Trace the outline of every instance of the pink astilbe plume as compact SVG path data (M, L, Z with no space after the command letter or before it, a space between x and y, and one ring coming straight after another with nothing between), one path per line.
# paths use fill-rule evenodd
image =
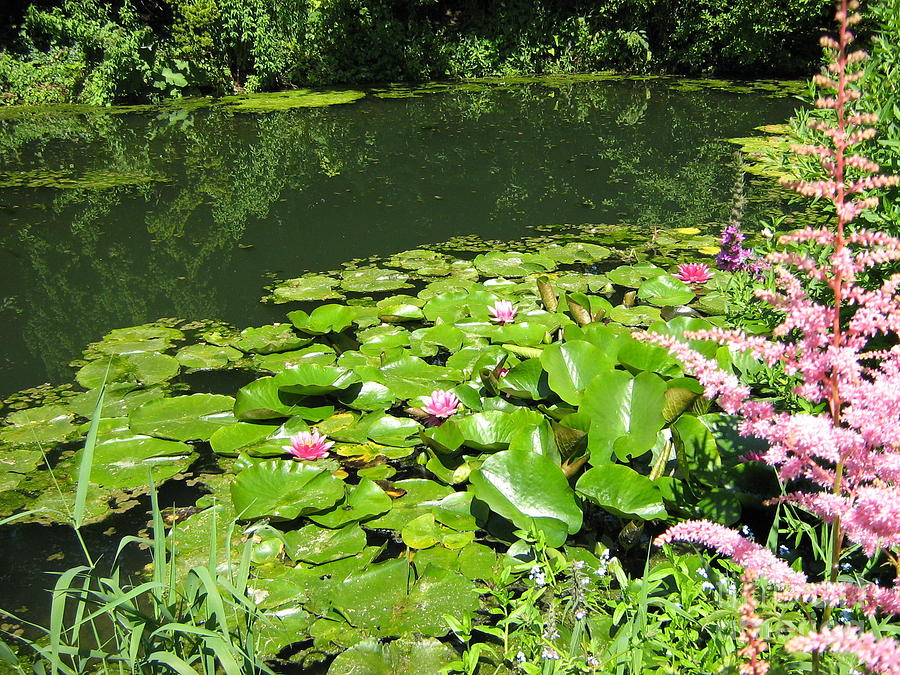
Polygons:
M755 587L752 576L745 571L742 577L742 595L743 601L740 608L740 617L741 631L738 640L745 645L738 650L738 654L744 661L738 667L738 672L742 675L767 675L770 665L759 657L768 649L767 643L758 636L764 620L756 612L758 605L755 595Z
M866 613L900 614L900 590L872 585L859 586L836 582L846 540L860 545L867 556L900 544L900 347L872 351L873 339L894 345L900 332L900 275L891 276L873 290L857 285L858 278L875 266L900 259L900 240L885 233L846 229L859 215L879 202L869 191L898 185L898 177L878 174L879 166L852 151L853 146L873 136L874 115L855 114L851 106L861 96L855 85L865 53L848 51L854 37L848 28L859 21L856 0L840 0L836 16L839 27L837 39L823 38L823 45L835 55L832 63L814 82L832 92L815 102L818 108L832 111L830 121L818 117L808 125L821 136L820 144L795 146L793 152L816 157L826 178L814 181L782 181L798 193L832 202L835 215L835 229L809 228L780 238L791 250L769 254L778 290L757 290L758 297L784 314L771 339L720 329L685 333L686 340L704 339L747 352L771 366L777 364L800 381L795 392L813 404L825 404L821 415L781 412L769 403L755 401L739 379L674 337L650 333L636 334L636 338L667 347L704 386L707 398L715 398L723 410L740 418L739 433L767 440L769 450L757 457L776 468L783 483L801 479L803 488L775 500L792 503L832 524L830 559L825 582L813 583L762 547L723 526L702 521L689 521L673 527L657 539L658 545L678 540L708 545L743 566L751 578L765 577L780 587L779 600L821 601L828 605L858 606ZM819 632L788 642L792 651L820 652L826 650L854 653L874 673L900 673L900 649L894 641L825 626L831 611L825 610ZM807 292L811 280L829 289L829 301L823 304Z

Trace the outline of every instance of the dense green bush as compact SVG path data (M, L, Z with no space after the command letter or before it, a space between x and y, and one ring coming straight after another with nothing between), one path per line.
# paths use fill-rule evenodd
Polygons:
M806 72L818 53L808 47L831 3L827 0L800 0L727 3L722 0L605 0L587 5L569 0L486 2L474 0L126 0L112 3L95 0L58 0L50 4L22 3L20 35L3 49L0 42L0 90L6 103L73 101L92 103L145 100L188 92L217 94L294 86L398 80L417 80L608 69L754 75Z

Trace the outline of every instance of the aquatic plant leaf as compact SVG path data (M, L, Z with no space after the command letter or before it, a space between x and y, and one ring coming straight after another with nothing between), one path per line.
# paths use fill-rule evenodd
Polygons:
M318 307L308 314L301 310L290 312L287 316L298 330L311 335L322 335L332 332L340 332L350 327L359 313L355 308L344 305L332 304L325 304Z
M222 426L235 423L235 419L231 412L236 400L229 396L200 393L151 401L134 410L129 417L131 428L135 433L181 441L194 440L208 440L213 433Z
M688 285L671 275L667 274L660 274L642 282L638 290L638 298L645 300L655 306L673 306L687 304L693 300L695 295Z
M275 376L272 381L279 390L292 394L307 396L317 396L345 389L361 380L353 371L333 366L325 366L301 363L295 367L284 370Z
M616 358L621 364L633 371L650 371L670 377L680 377L683 373L683 368L667 349L656 345L636 340L629 336L620 337Z
M238 474L231 488L232 499L235 510L241 519L252 519L267 517L289 520L308 513L326 510L344 497L345 489L343 482L333 476L327 468L316 463L287 460L266 460L253 465Z
M384 411L393 406L396 398L388 387L377 382L361 382L352 385L338 394L338 400L346 406L357 410L368 411Z
M433 513L425 513L413 519L404 525L401 531L401 537L404 544L408 547L414 549L425 549L437 544L440 538L440 534L436 525Z
M465 337L463 332L454 326L445 324L419 329L412 332L409 339L410 353L419 357L430 357L438 353L440 347L453 354L458 351L462 345Z
M109 418L125 416L133 409L148 401L164 397L166 391L161 387L157 386L144 389L139 388L135 383L114 383L107 385L105 390L101 418ZM82 417L89 418L93 415L101 388L96 388L79 394L68 401L68 406L71 411Z
M578 532L582 524L582 512L575 500L574 493L560 467L544 456L533 452L505 450L489 456L476 471L471 474L470 479L476 498L486 503L492 511L505 518L521 529L530 529L533 525L543 531L550 546L561 546L569 535Z
M456 657L456 652L446 645L432 638L418 639L402 638L385 644L373 639L363 640L339 655L329 668L328 675L418 675L422 673L437 673Z
M346 291L366 293L387 291L412 288L411 284L407 283L409 279L408 275L397 271L372 268L345 271L342 275L341 287Z
M712 487L720 486L722 482L722 464L716 441L710 428L699 418L693 415L684 414L679 417L672 426L673 438L679 470L686 480L694 479Z
M254 113L258 114L298 108L314 108L351 103L366 96L365 92L352 90L324 90L296 89L292 90L260 93L242 94L227 96L218 99L217 104L224 106L239 113Z
M182 367L202 370L212 370L225 368L231 363L243 357L243 353L232 347L225 347L203 344L184 346L174 355Z
M366 536L362 528L355 524L347 525L338 529L328 529L311 524L305 526L298 530L293 530L284 534L285 551L292 560L315 564L320 564L354 556L362 551L366 546Z
M387 513L366 523L366 529L386 529L401 530L406 523L423 514L431 511L440 500L453 493L453 489L430 480L422 479L407 479L394 482L394 487L406 491L404 495L393 501L391 510Z
M665 270L654 265L648 264L639 264L637 265L624 265L611 270L605 273L607 277L612 283L630 288L637 288L642 285L643 281L658 275L665 274Z
M546 347L541 354L540 363L547 373L549 386L566 402L578 406L581 402L583 392L598 373L611 371L615 365L614 361L603 351L590 342L579 340L574 340L563 343L554 343Z
M138 352L118 356L105 357L89 362L76 373L76 380L84 387L90 389L99 387L105 382L137 381L145 385L157 384L173 378L180 371L180 365L175 358L167 355L150 352Z
M560 453L557 442L556 435L548 420L544 419L538 424L529 424L516 430L509 441L509 450L524 450L541 454L547 457L557 465L561 463Z
M367 571L349 577L332 591L331 599L335 607L352 625L372 632L382 637L415 634L430 636L445 635L449 630L443 618L444 614L457 614L474 611L478 606L477 592L472 582L456 572L439 568L426 568L415 582L411 580L412 570L408 562L401 560L393 560L371 566Z
M215 430L210 437L209 442L213 451L219 454L232 454L241 449L259 442L271 436L279 427L269 424L253 424L245 422L236 422L236 423L221 427Z
M697 502L691 505L683 505L682 507L690 517L714 521L726 525L732 525L740 519L742 511L742 504L739 496L729 489L720 487L714 487L705 491Z
M287 280L277 285L272 289L272 293L264 299L277 304L292 302L322 301L333 299L341 299L345 296L339 291L333 288L339 284L339 280L328 276L315 274Z
M0 426L0 443L15 445L34 443L53 443L67 440L78 434L78 427L72 423L73 415L66 407L59 405L48 405L14 412L9 414L6 419L8 426Z
M580 242L568 242L562 245L552 244L539 250L540 255L562 264L572 264L579 263L590 264L604 260L613 253L609 248L595 244Z
M158 485L185 470L189 467L195 456L192 447L185 443L138 435L131 434L126 436L120 435L100 439L95 446L90 477L90 481L105 488L137 490L144 493L148 488L148 468L152 469L154 480ZM80 463L80 459L83 449L76 452L76 464Z
M5 448L0 448L0 492L13 489L19 485L28 473L34 470L43 460L44 454L39 450L20 449L12 450Z
M255 355L252 362L257 368L275 373L285 370L291 367L303 364L320 365L331 365L335 362L337 355L331 346L317 344L313 344L303 349L265 355Z
M89 345L88 350L108 354L120 354L140 352L158 352L170 348L174 342L184 339L184 333L180 330L171 327L153 324L115 329L107 333L100 341Z
M554 270L557 264L551 259L542 255L530 253L523 253L512 251L492 251L475 257L473 263L477 270L488 277L520 277L535 273L541 273Z
M257 327L246 328L235 338L228 340L230 345L244 352L260 354L267 354L295 350L305 346L311 342L312 338L297 335L291 326L286 324L273 324Z
M409 345L410 335L406 329L400 327L381 325L364 330L357 334L357 339L360 343L360 353L377 356L384 352L397 347L403 347Z
M424 317L428 320L434 322L440 319L450 325L468 315L468 307L469 291L456 290L441 293L430 298L423 308Z
M333 509L324 513L310 514L309 519L321 526L331 528L337 528L352 522L365 521L385 513L392 508L392 499L372 480L363 478L357 486L353 487L344 499L336 504Z
M662 498L662 494L657 486L645 476L624 465L616 464L607 464L591 468L580 477L576 484L576 492L611 513L622 518L646 520L663 519L668 516Z
M274 419L293 415L302 407L298 403L304 398L300 395L289 393L280 389L274 377L262 377L248 384L237 391L233 413L236 418L243 420L255 420Z
M434 389L446 385L456 384L462 380L462 375L459 371L439 366L433 366L401 349L396 354L386 355L381 367L371 366L362 366L354 369L361 380L378 382L388 387L397 398L406 400L430 394Z
M552 391L549 385L547 373L542 366L539 358L527 359L512 367L499 381L499 390L513 397L535 400L540 400L551 395Z
M622 460L639 455L653 447L656 441L658 431L666 424L662 412L665 403L666 382L654 373L642 372L635 377L624 371L612 370L600 373L591 381L584 393L578 412L586 414L591 421L588 442L592 465L608 464L614 452Z
M423 426L413 419L397 417L380 412L376 412L365 417L359 423L365 427L366 437L375 442L384 445L402 447L412 447L420 442L416 436Z
M544 342L548 332L548 328L545 324L524 321L502 326L491 326L481 334L486 335L494 343L512 343L524 346L540 345Z
M612 308L607 316L611 321L628 326L648 326L652 323L661 319L660 309L652 306L641 305L631 307L617 306Z
M416 321L425 317L422 310L418 305L407 303L397 303L379 306L378 318L385 323L400 323Z

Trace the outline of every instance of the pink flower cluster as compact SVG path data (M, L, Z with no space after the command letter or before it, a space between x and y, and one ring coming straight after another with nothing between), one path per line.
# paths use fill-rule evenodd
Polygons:
M875 175L880 167L849 150L875 133L862 125L874 122L872 115L854 114L850 106L860 95L852 85L860 77L848 67L866 58L861 52L847 53L853 37L848 27L858 20L855 0L840 0L837 16L840 29L837 40L827 38L823 44L836 52L834 63L815 81L836 93L817 102L818 107L835 110L835 121L810 124L823 136L822 144L796 147L793 151L818 158L827 180L785 182L801 194L832 201L836 215L836 229L806 229L780 239L783 244L802 244L769 256L779 290L756 294L784 314L783 322L773 331L773 340L720 329L686 333L687 340L706 339L752 355L770 365L780 364L786 373L799 376L798 394L815 404L824 404L825 412L817 415L780 412L771 403L754 401L749 390L737 378L674 337L642 333L635 337L669 348L700 381L707 397L716 398L722 409L741 418L740 433L768 440L769 449L759 458L775 467L784 483L799 479L814 489L789 493L777 501L791 502L833 525L831 563L825 582L813 583L761 546L718 524L692 520L673 527L657 539L658 545L678 540L708 545L743 566L751 578L763 576L781 587L780 600L822 601L827 605L859 606L867 613L900 614L900 589L837 582L838 567L846 540L858 544L867 555L900 545L900 346L895 346L900 330L900 275L894 275L872 290L856 284L859 277L876 265L900 259L900 240L886 234L859 229L849 234L844 228L878 200L866 191L898 185L898 177ZM900 675L900 644L889 638L880 640L852 629L822 627L818 632L788 641L788 651L820 652L828 650L855 654L872 672ZM818 302L807 293L804 277L831 289L828 305ZM874 351L870 347L874 339L890 347Z

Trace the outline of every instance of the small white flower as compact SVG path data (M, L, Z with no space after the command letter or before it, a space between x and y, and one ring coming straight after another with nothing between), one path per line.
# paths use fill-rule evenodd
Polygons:
M515 660L520 663L524 663L527 659L525 654L521 651L518 651L515 657Z
M698 568L697 573L700 576L705 579L708 579L708 572L705 568L701 567L702 568Z
M709 591L715 590L715 586L710 582L706 581L701 584L701 589Z
M574 616L576 620L583 620L586 615L586 611L584 609L580 608L579 609L575 611Z
M545 574L540 566L536 565L530 570L529 577L532 581L533 580L536 586L544 586L546 583L546 578Z
M790 554L791 550L786 546L782 544L783 545L779 545L778 550L778 554L781 556L786 556Z
M554 649L550 647L545 647L542 652L542 658L550 660L558 660L560 657L559 653Z
M600 666L600 662L593 656L588 658L586 662L589 667L595 668Z

